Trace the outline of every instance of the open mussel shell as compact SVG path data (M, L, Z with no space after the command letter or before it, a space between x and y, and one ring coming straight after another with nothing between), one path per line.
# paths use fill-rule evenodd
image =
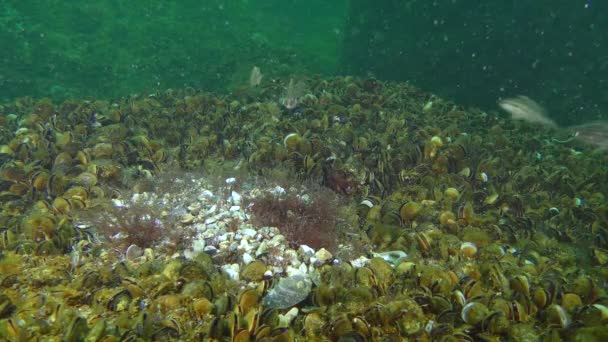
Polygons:
M551 304L546 310L546 320L548 325L552 327L563 328L568 328L571 322L570 316L562 306L555 304Z
M8 296L4 294L0 294L0 319L9 318L16 309L16 307L12 302Z
M601 304L593 304L591 305L586 305L578 309L575 315L576 322L578 322L586 326L596 326L608 324L608 306Z
M129 291L125 290L122 290L110 297L107 303L107 308L112 311L122 311L127 310L133 298Z
M80 316L76 316L70 323L65 332L64 336L63 341L73 342L80 341L84 341L88 334L90 329L89 328L86 319Z
M489 309L483 303L477 302L472 302L467 304L462 308L461 313L461 320L468 324L476 325L482 322L490 313Z
M242 315L246 315L254 308L259 304L260 300L260 296L257 289L246 289L240 294L238 304L238 310Z

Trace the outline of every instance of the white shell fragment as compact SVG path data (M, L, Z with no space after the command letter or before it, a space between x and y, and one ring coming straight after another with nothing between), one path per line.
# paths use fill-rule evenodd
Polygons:
M239 205L241 201L242 196L238 193L236 191L232 191L231 194L232 203L235 205Z
M374 256L379 257L390 263L394 266L398 265L398 264L408 256L404 251L398 250L393 250L395 251L390 251L379 253L374 253Z
M279 186L277 186L270 190L271 195L272 194L278 197L283 195L286 194L286 190L283 188Z
M198 197L199 200L202 201L213 199L213 193L209 190L203 190L199 196Z
M365 266L369 264L370 260L370 259L364 256L360 256L360 257L351 261L351 265L356 268L360 268Z

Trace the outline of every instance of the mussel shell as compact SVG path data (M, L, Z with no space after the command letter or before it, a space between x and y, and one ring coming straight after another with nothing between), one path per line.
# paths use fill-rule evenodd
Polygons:
M232 341L235 342L248 342L252 340L252 337L249 331L245 329L239 329L232 337Z
M120 312L121 311L127 310L128 307L133 299L129 291L125 290L122 290L110 297L106 306L108 310Z
M17 308L6 294L0 294L0 319L4 319L10 317L16 309Z
M570 324L570 318L568 314L565 309L561 306L556 304L552 304L547 308L545 313L546 315L546 320L548 325L560 328L567 328Z
M514 277L511 281L511 289L516 292L521 294L526 297L530 297L530 286L528 278L524 275L519 275Z
M239 312L243 315L246 315L250 310L257 306L260 301L260 294L254 289L247 289L240 293L238 305Z
M476 325L482 322L490 313L487 307L483 303L477 302L470 302L463 307L461 311L461 318L464 322L472 325Z
M604 305L600 304L594 304L592 305L587 305L580 308L576 314L576 321L579 322L585 326L596 326L606 324L608 323L608 307Z
M179 339L181 332L181 328L178 322L174 319L166 319L160 322L160 327L152 333L151 339L155 341L163 341L170 340Z
M80 316L76 316L70 323L66 330L62 341L71 342L84 341L87 336L89 332L88 325L86 319Z

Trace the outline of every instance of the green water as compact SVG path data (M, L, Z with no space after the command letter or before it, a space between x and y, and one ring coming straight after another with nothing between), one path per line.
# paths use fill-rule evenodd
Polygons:
M230 92L245 86L252 66L259 66L267 79L300 76L348 74L409 82L424 89L459 102L493 109L499 98L523 94L540 101L561 125L604 118L608 104L608 89L607 4L603 1L556 0L526 1L487 1L482 3L461 1L332 0L198 1L97 1L93 2L4 0L0 5L0 99L22 96L63 98L72 97L115 98L135 93L174 88L193 87L220 92Z
M162 1L101 1L91 2L45 1L34 2L24 1L3 1L0 5L0 44L3 48L0 69L0 98L10 98L20 96L51 96L58 99L73 96L117 97L139 92L151 92L158 89L193 87L219 91L231 90L246 85L250 69L257 64L268 78L292 74L335 73L341 50L342 32L348 5L345 0L328 2L322 1L263 1L263 5L253 1L213 1Z

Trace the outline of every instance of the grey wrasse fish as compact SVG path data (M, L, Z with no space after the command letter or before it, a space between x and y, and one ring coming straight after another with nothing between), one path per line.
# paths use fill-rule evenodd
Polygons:
M550 127L556 128L557 124L547 116L545 109L535 101L526 96L516 96L518 97L501 100L498 104L501 108L507 112L510 113L513 119L522 120L533 123L535 123Z
M576 126L571 126L567 128L576 138L588 144L596 146L599 150L608 151L608 121L594 121Z
M502 109L511 114L513 119L522 120L543 125L548 127L559 128L553 120L549 119L544 108L528 97L524 96L519 96L499 101L499 105ZM576 139L590 145L592 145L603 151L608 151L608 121L595 121L578 125L563 128L571 133L570 139L562 140L552 139L553 142L560 143L568 143Z

